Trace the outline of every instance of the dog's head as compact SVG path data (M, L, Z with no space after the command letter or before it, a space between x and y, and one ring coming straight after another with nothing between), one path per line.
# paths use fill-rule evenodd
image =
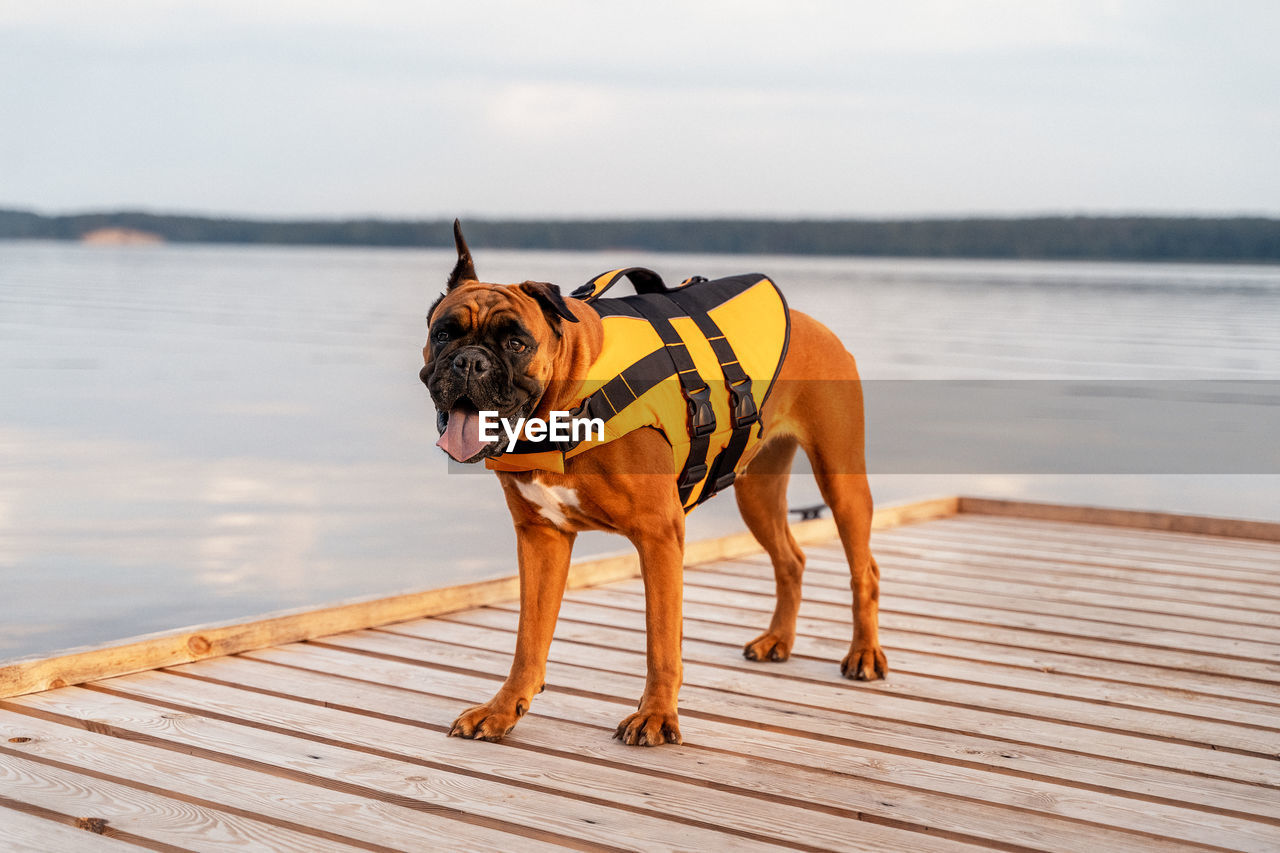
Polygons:
M454 237L458 257L444 293L429 310L429 330L420 377L428 389L437 410L437 425L441 435L438 445L457 461L474 462L505 451L508 440L499 429L499 440L485 443L480 437L479 411L495 411L503 418L514 419L531 415L541 402L554 375L564 367L566 325L579 322L555 285L530 281L509 285L478 282L472 258L458 222L454 222Z

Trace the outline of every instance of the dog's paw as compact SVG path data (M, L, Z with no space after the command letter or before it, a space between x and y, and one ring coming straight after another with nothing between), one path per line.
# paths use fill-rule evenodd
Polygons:
M673 711L669 712L641 710L625 718L618 726L613 737L628 745L657 746L666 743L681 744L683 741L679 730L677 713Z
M793 640L787 640L772 632L766 632L745 645L743 649L743 656L749 660L781 662L789 658Z
M846 678L865 681L871 681L885 678L888 670L886 657L882 649L878 646L860 646L854 645L841 663L841 673Z
M499 706L493 702L471 708L461 714L454 722L449 732L450 737L454 736L495 742L499 741L513 728L520 717L527 711L528 704L522 699L513 706Z

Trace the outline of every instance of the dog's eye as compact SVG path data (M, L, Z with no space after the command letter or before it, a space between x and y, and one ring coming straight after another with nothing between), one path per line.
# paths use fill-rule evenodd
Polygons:
M515 353L520 353L525 351L529 347L525 343L517 338L509 338L506 343L506 347L511 351Z
M434 340L439 343L447 342L451 337L449 332L445 330L435 332Z

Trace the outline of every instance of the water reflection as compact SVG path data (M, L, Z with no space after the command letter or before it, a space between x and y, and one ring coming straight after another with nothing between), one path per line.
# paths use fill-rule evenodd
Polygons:
M26 647L41 633L58 636L57 645L95 641L105 624L116 624L132 633L341 598L361 592L431 586L439 581L441 565L456 579L478 576L491 569L491 556L472 544L504 538L508 531L467 522L493 506L492 482L467 476L449 485L450 529L461 536L439 536L441 507L416 469L388 462L325 462L241 457L204 459L159 453L148 443L68 438L6 428L0 432L7 462L0 484L0 559L7 585L4 643ZM68 615L64 623L37 627L53 613Z

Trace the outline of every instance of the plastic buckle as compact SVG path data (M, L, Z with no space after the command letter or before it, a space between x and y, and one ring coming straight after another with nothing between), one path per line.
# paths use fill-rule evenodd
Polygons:
M710 491L711 494L719 493L733 484L736 478L736 472L731 471L726 474L719 477L715 480Z
M704 463L686 468L680 480L679 484L681 488L690 488L703 480L707 474L708 468Z
M690 420L690 432L692 437L702 437L710 435L714 432L716 424L710 397L710 385L704 385L700 390L686 392L687 401Z
M752 386L751 378L747 378L737 385L730 385L729 389L731 397L733 428L740 428L756 423L759 419L759 413L751 392Z

